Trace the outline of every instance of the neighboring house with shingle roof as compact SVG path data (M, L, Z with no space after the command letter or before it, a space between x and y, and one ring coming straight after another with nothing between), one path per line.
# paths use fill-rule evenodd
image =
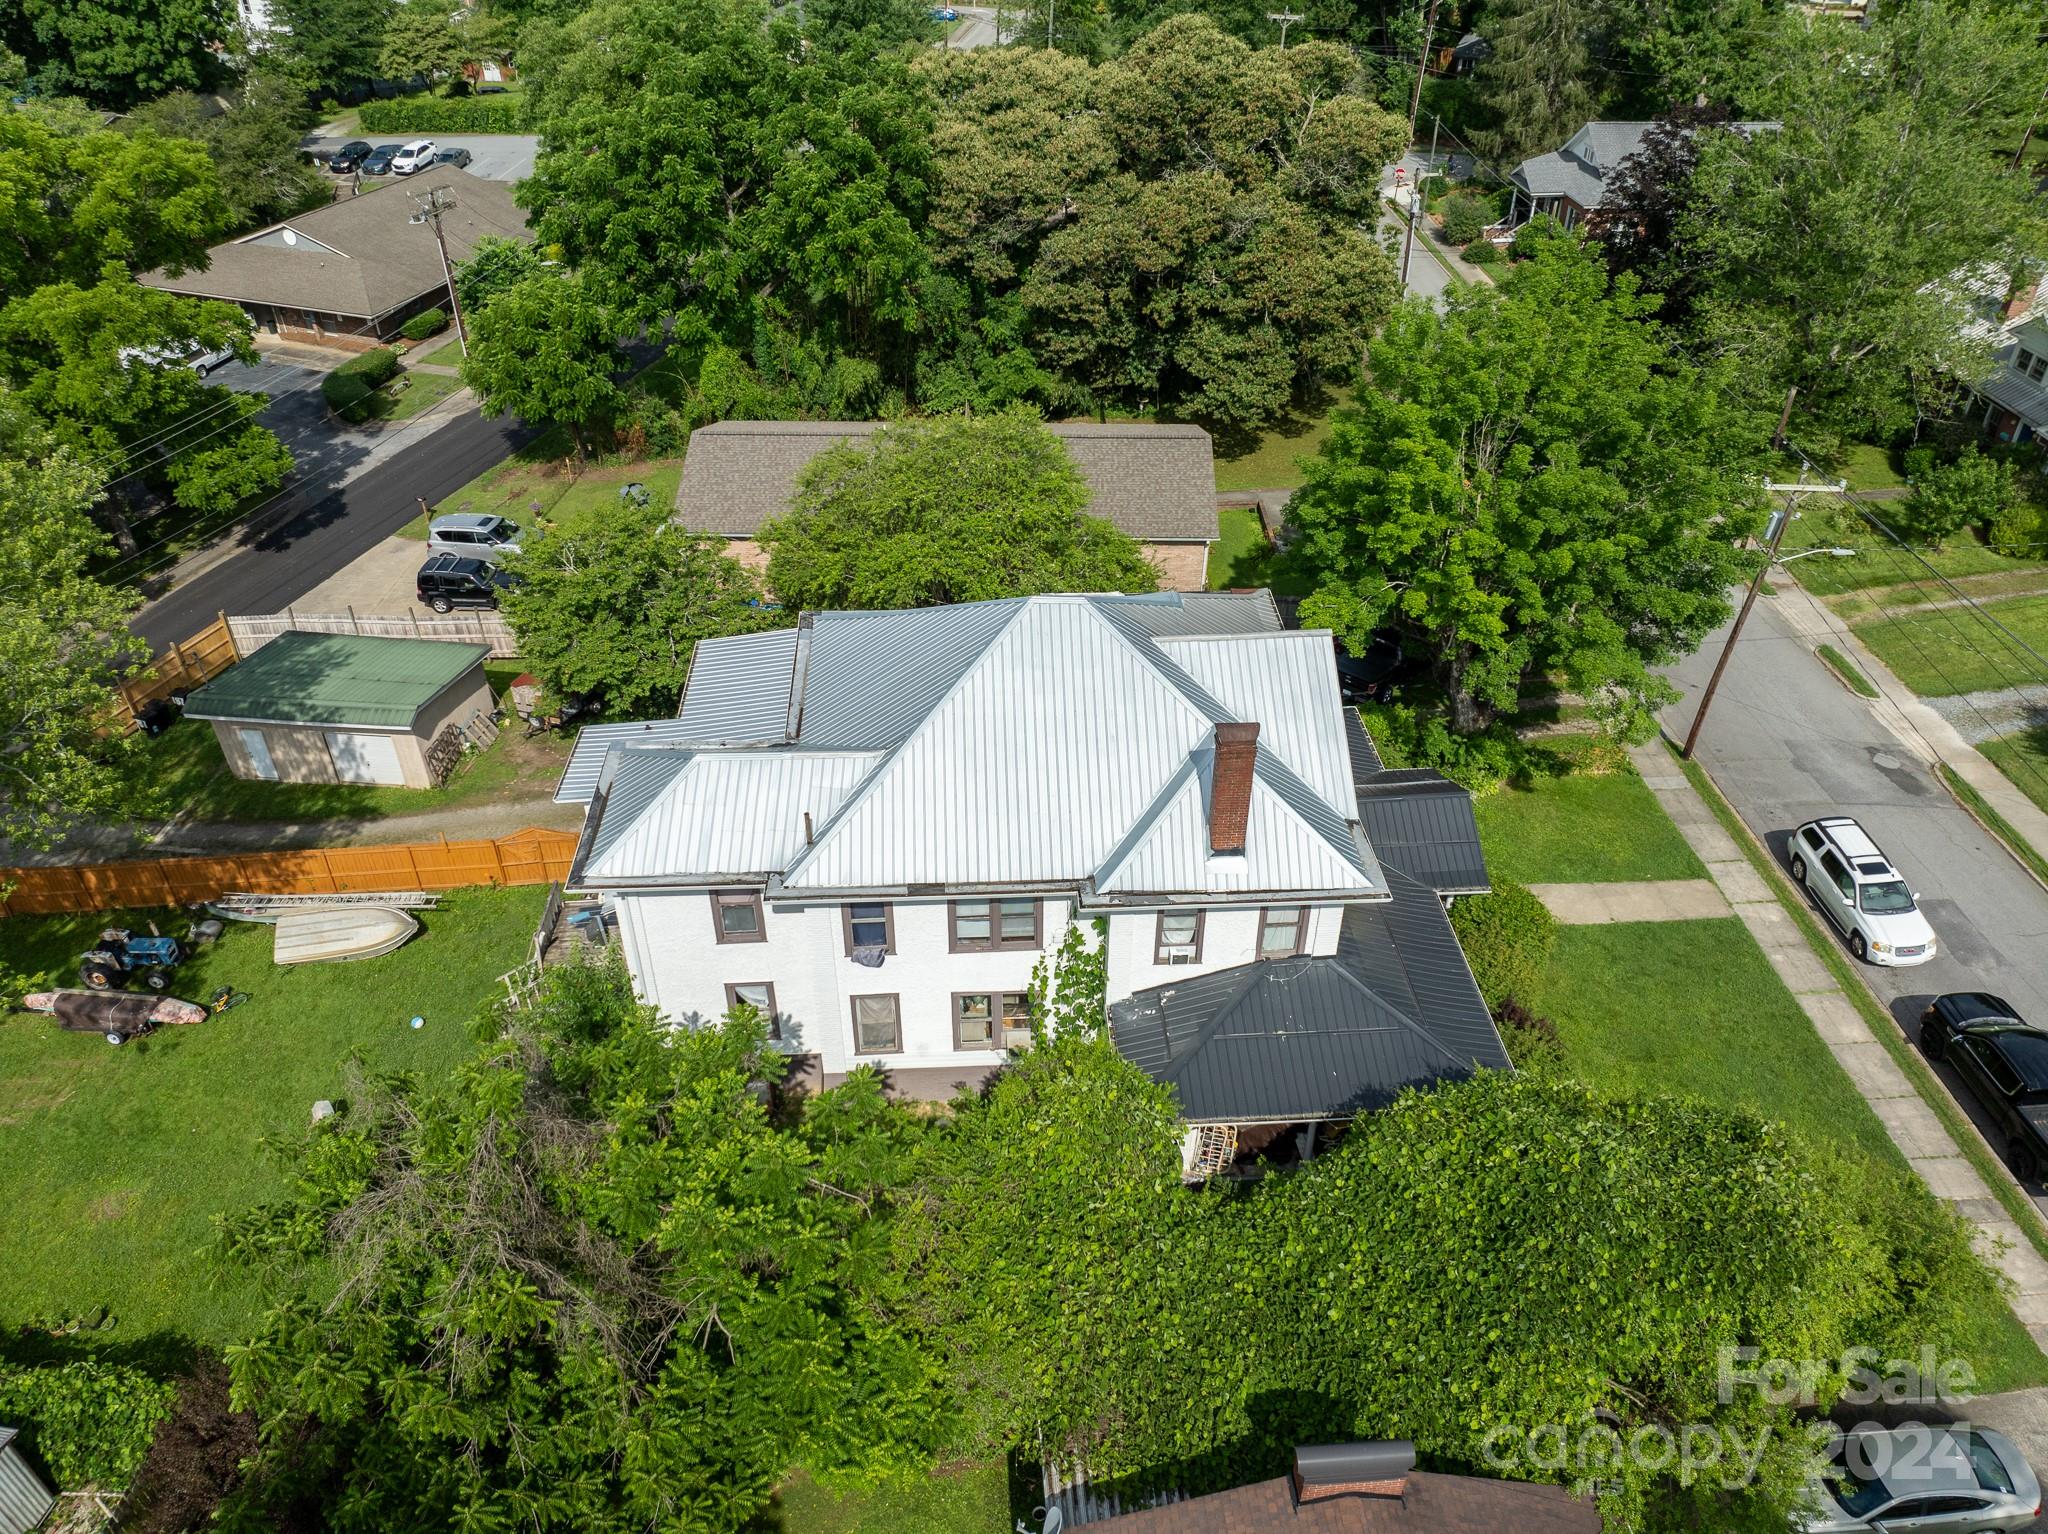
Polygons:
M1200 591L1206 583L1207 549L1219 534L1210 434L1197 426L1070 422L1051 425L1092 491L1088 509L1137 539L1170 590ZM801 471L819 455L842 442L863 441L887 427L878 422L726 421L693 432L676 494L677 520L689 530L727 538L734 556L757 567L766 561L754 539L762 523L789 510Z
M1509 174L1513 189L1509 211L1501 227L1510 230L1543 213L1556 218L1567 228L1575 227L1601 206L1608 177L1626 160L1637 152L1653 122L1616 122L1596 121L1585 124L1558 150L1526 159ZM1746 135L1779 128L1775 121L1735 122L1727 126Z
M1104 921L1115 1040L1131 1060L1180 1090L1190 1124L1303 1124L1348 1117L1411 1086L1508 1063L1444 913L1442 892L1485 887L1469 810L1443 819L1441 778L1386 772L1339 693L1329 633L1283 629L1269 593L1019 598L908 611L810 613L794 629L699 643L677 720L586 729L556 797L590 804L569 882L606 895L641 994L679 1024L696 1024L746 1000L770 1015L806 1078L831 1083L864 1062L884 1067L898 1090L939 1098L983 1078L1029 1036L1031 975L1072 922ZM1361 814L1360 793L1429 795L1428 814L1395 819L1399 865L1381 859ZM1435 824L1457 850L1422 853L1416 843Z
M463 261L485 236L529 240L524 214L505 185L476 177L452 166L438 166L401 181L346 198L209 249L206 266L174 276L160 269L139 275L140 283L168 292L238 303L260 331L289 340L359 350L394 338L405 321L425 309L448 306L446 274L432 228L409 221L419 205L407 194L438 187L452 194L453 203L441 217L450 262Z

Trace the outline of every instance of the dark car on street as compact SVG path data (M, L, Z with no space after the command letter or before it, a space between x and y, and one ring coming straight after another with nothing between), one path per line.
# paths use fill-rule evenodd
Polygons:
M347 174L357 170L372 151L373 146L366 141L357 140L346 143L328 158L328 168L335 174Z
M1949 1062L1996 1124L1996 1131L2004 1137L2008 1165L2023 1182L2037 1178L2048 1165L2048 1031L2028 1025L2005 999L1986 993L1952 993L1936 997L1921 1016L1921 1043L1930 1059Z
M377 146L360 162L361 174L379 176L391 174L393 160L405 146L401 144L386 144Z
M434 163L438 165L448 165L458 168L466 168L472 163L472 152L466 148L457 147L441 150L437 155Z
M416 598L437 613L446 613L456 608L496 608L500 592L516 583L516 579L493 564L478 558L443 554L431 557L421 567L416 578Z

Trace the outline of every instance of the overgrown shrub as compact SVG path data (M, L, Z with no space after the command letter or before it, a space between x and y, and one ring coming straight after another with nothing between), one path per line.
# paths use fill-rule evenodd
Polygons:
M1449 243L1462 246L1478 239L1490 220L1488 206L1476 197L1461 193L1446 198L1439 208L1444 238Z
M2031 493L2023 495L1997 513L1985 527L1987 543L1997 552L2015 558L2040 559L2048 556L2048 504L2044 504L2043 497L2048 495L2048 486L2028 486Z
M1499 1009L1511 1000L1535 995L1556 939L1557 920L1533 893L1520 884L1497 880L1491 894L1462 897L1451 903L1450 918L1488 1007Z
M1523 770L1528 753L1511 727L1501 722L1477 734L1461 735L1451 730L1440 709L1397 703L1364 705L1359 712L1387 766L1403 768L1428 767L1443 773L1476 795L1492 793Z
M400 329L400 334L406 339L417 342L422 341L440 332L447 324L447 315L440 307L434 307L423 311L405 322Z
M1500 248L1489 240L1480 238L1465 246L1462 253L1465 260L1470 264L1484 266L1499 263L1503 258Z
M1972 443L1952 463L1932 466L1915 479L1910 495L1894 511L1892 522L1904 534L1938 548L1948 539L1970 525L1992 526L2018 502L2019 492L2016 472L2011 462L1983 453Z
M25 1446L65 1491L90 1483L108 1487L125 1486L143 1460L158 1422L170 1411L174 1388L135 1369L86 1361L21 1368L0 1366L0 1421L21 1428Z
M322 381L323 396L330 408L347 419L358 420L363 418L370 395L400 372L399 354L387 347L377 347L358 355L330 372Z
M1519 1071L1545 1072L1563 1065L1563 1044L1554 1021L1531 1011L1513 996L1504 999L1492 1012L1511 1062Z
M465 133L518 133L525 128L523 109L518 101L493 98L443 98L426 96L394 100L365 102L358 111L359 128L365 135Z

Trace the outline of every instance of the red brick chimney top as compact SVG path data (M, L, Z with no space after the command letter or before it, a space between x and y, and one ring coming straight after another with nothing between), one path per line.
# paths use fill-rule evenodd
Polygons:
M2010 291L2004 311L2004 317L2008 322L2022 317L2032 307L2042 279L2037 275L2023 282L2016 282Z
M1242 854L1245 849L1250 799L1256 762L1259 725L1255 722L1217 724L1215 728L1215 754L1210 803L1210 849L1213 854Z

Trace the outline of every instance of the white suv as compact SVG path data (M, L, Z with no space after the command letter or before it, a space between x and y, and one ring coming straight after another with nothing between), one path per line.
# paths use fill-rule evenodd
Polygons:
M1809 890L1824 913L1843 931L1856 958L1881 965L1910 966L1927 962L1937 954L1934 931L1917 907L1915 894L1861 826L1849 817L1829 817L1805 823L1793 834L1789 863L1793 878Z
M435 142L430 140L420 140L405 144L392 159L392 169L395 174L405 176L426 169L434 163L438 151Z

